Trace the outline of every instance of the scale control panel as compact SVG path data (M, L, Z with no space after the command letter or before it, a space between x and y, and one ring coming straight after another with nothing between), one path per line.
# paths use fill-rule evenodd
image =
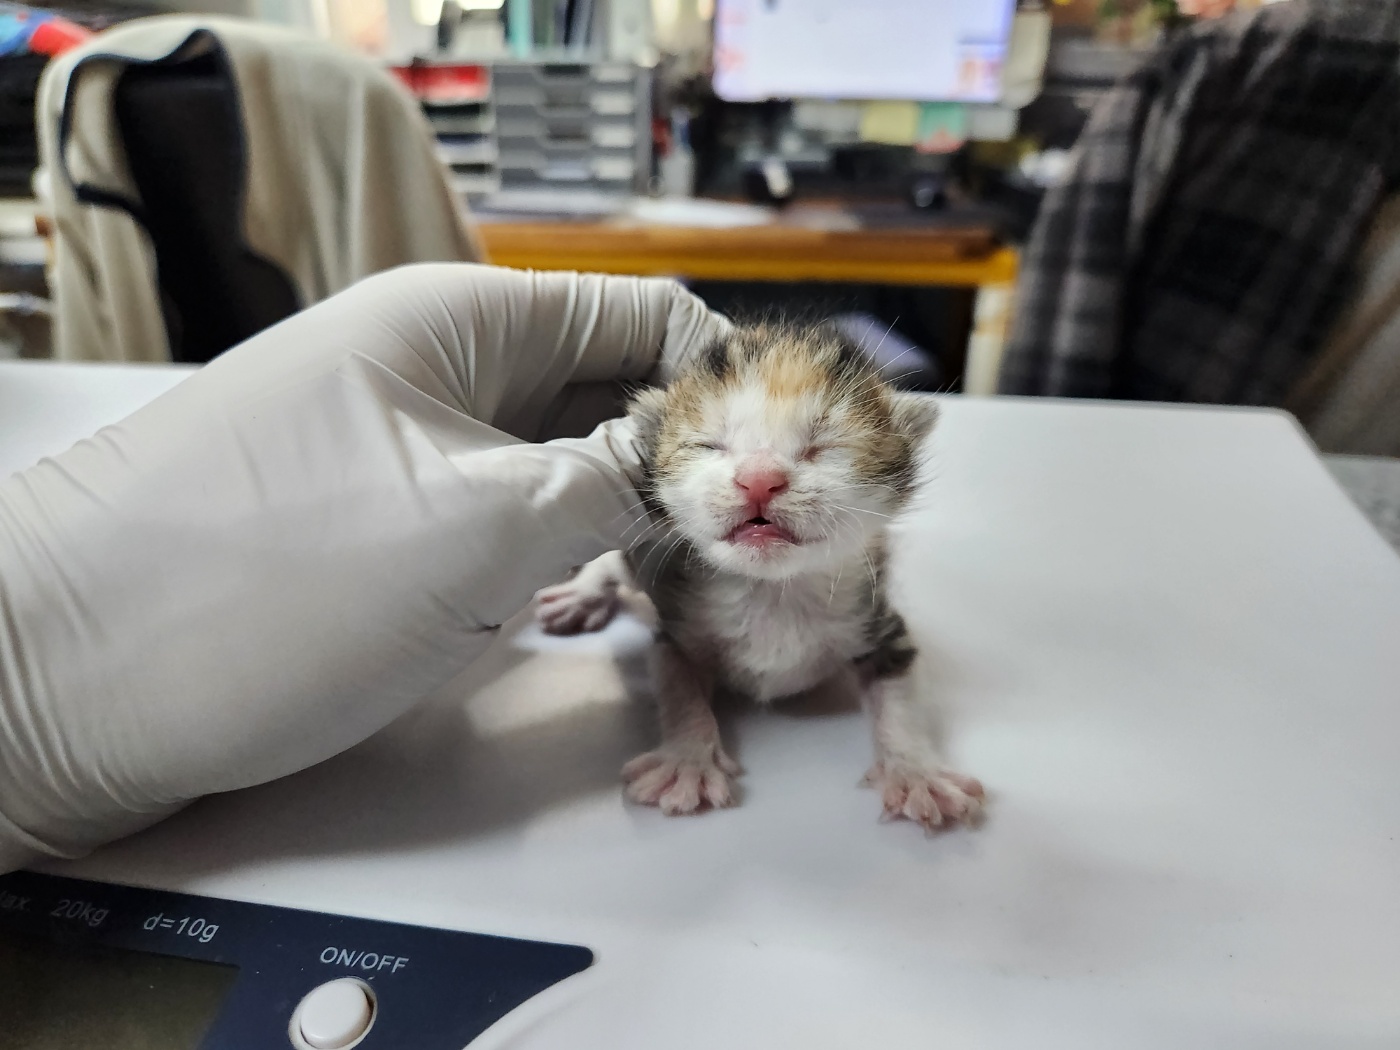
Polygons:
M2 1045L19 1050L69 1050L83 1045L119 1050L338 1050L459 1049L527 999L592 965L593 953L584 947L475 934L20 872L0 877L0 1000L5 1004Z

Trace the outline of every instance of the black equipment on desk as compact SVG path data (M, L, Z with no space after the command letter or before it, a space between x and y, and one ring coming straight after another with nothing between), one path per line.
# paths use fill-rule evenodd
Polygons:
M0 195L26 197L30 194L32 176L38 162L38 151L34 115L38 80L47 61L46 55L24 54L0 57Z

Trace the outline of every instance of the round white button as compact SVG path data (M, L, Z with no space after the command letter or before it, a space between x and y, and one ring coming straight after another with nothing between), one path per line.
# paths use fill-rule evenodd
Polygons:
M353 978L341 978L319 986L304 998L298 1010L300 1033L307 1044L317 1050L341 1050L354 1044L368 1029L372 1015L372 1004L362 984Z

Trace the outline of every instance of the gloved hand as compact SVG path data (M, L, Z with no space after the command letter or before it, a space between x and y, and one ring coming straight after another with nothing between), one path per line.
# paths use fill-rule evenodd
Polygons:
M372 278L233 349L126 420L0 484L0 872L41 855L74 856L152 823L197 796L252 785L308 767L363 740L458 673L489 644L495 627L524 607L536 590L619 543L639 512L628 472L637 469L625 421L604 424L588 438L522 445L577 409L579 385L644 380L713 338L726 323L673 282L439 265L404 268Z

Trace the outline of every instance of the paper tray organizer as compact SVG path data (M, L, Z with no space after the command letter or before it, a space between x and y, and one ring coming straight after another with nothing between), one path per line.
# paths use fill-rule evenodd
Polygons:
M417 63L394 70L421 101L439 142L440 157L451 169L455 187L467 197L485 197L502 190L558 190L574 188L623 195L645 191L650 174L650 70L620 62L569 62L521 60L474 65Z

